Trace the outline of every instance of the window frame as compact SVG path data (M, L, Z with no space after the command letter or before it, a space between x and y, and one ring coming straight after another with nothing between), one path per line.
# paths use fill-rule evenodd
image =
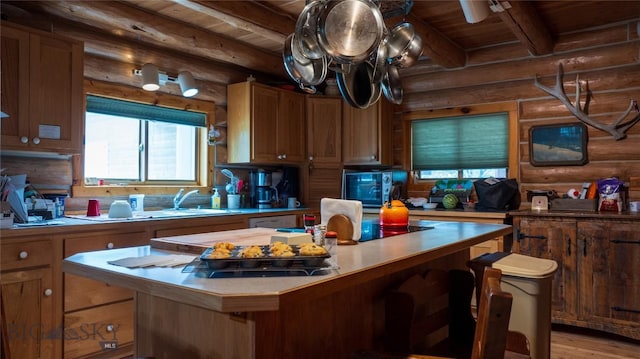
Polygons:
M518 106L516 102L507 102L491 104L477 105L466 107L459 107L443 109L414 111L403 114L403 133L404 153L403 164L404 168L411 168L411 121L440 118L467 116L482 115L503 112L508 114L509 127L508 152L509 150L508 169L508 177L519 179L519 145L520 141L519 136ZM428 184L433 183L438 179L420 179L417 171L411 171L411 178L413 183L418 184Z
M207 133L209 126L214 125L215 104L211 102L178 96L165 93L141 91L139 88L93 80L84 79L84 87L83 114L86 112L86 96L91 95L114 98L177 109L188 109L206 114L206 126L197 130L198 144L196 172L197 172L196 182L191 184L185 182L175 183L167 182L147 184L134 183L122 185L118 184L109 184L101 186L85 185L84 180L84 148L81 155L75 155L73 160L74 164L73 168L74 184L72 188L74 196L85 197L114 196L118 195L123 196L139 193L154 194L174 194L180 188L187 190L197 189L206 191L213 186L212 177L209 173L209 163L213 161L214 155L213 146L208 146ZM84 137L85 115L82 119L82 131Z

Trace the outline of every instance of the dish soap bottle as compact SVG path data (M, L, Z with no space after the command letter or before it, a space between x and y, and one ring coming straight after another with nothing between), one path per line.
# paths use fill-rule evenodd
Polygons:
M220 209L220 195L218 192L218 190L214 188L214 192L211 197L211 208L214 209Z

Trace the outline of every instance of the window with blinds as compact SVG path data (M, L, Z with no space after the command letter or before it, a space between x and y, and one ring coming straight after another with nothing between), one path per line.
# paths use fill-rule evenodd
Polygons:
M206 122L206 114L95 96L87 96L85 131L84 175L86 179L92 178L103 179L107 184L158 183L194 184L198 177L198 133L204 129Z
M463 178L506 177L509 160L509 118L508 113L494 113L489 114L428 119L412 121L411 130L411 161L412 169L419 171L421 179Z

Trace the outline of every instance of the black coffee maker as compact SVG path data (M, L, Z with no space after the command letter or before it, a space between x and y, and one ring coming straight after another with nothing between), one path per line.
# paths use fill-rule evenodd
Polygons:
M272 186L272 173L261 169L251 173L251 201L252 207L261 209L270 208L272 207L272 200L274 200L276 196L276 190Z

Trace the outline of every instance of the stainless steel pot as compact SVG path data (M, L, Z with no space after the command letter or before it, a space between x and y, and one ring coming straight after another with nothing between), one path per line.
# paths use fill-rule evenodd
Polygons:
M295 35L297 39L301 54L309 59L318 59L323 58L324 54L318 43L317 32L317 20L321 10L325 4L325 0L316 0L307 4L298 18L296 25Z
M327 73L327 60L324 55L319 59L308 59L301 54L295 42L295 33L289 35L285 41L285 46L283 50L283 61L285 69L290 77L299 84L300 88L309 93L315 93L315 86L323 82Z
M382 14L378 6L370 0L330 0L322 10L318 18L317 33L318 42L325 53L332 57L337 63L346 64L354 64L366 60L383 38L385 27Z
M423 49L423 43L421 37L416 33L414 28L410 23L402 22L394 27L390 32L387 39L388 55L391 60L391 63L400 67L408 67L413 65L418 60L422 53Z
M403 89L397 66L391 65L387 65L385 73L381 82L382 91L384 95L388 101L394 104L401 104L403 99Z

